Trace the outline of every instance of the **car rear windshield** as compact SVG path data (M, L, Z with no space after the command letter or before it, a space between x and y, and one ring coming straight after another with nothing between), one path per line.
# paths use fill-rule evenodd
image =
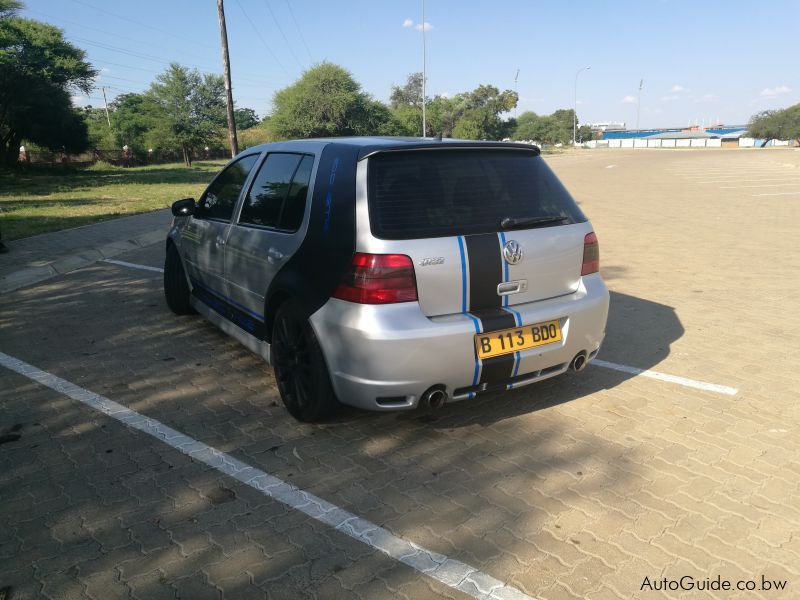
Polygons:
M505 218L519 219L560 217L564 220L551 223L557 225L587 221L569 193L540 156L524 150L443 149L388 152L377 154L368 160L368 190L371 231L376 237L390 240L424 238L495 232L500 230L500 221Z

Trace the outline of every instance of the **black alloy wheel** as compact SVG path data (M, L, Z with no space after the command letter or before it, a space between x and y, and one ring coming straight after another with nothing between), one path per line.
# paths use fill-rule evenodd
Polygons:
M300 421L309 422L325 420L335 413L338 405L321 348L314 332L304 315L290 299L281 305L275 319L272 336L271 355L279 391L283 402L290 414Z

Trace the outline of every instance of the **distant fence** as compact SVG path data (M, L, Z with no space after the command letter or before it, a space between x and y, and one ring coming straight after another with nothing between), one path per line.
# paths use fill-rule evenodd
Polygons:
M178 150L169 150L155 149L151 152L131 153L127 158L123 149L95 149L78 154L69 154L60 152L38 151L27 151L23 161L29 164L43 166L54 166L58 165L71 166L88 166L101 161L117 166L140 166L150 164L160 164L178 162L183 162L183 153ZM202 160L225 159L230 158L229 150L224 149L211 149L193 153L193 161ZM23 160L22 154L19 161Z
M759 147L764 143L764 139L744 138L659 138L655 139L649 138L625 138L623 139L592 140L583 143L583 147L592 148L695 148ZM793 141L771 140L765 145L770 146L793 146L797 143Z

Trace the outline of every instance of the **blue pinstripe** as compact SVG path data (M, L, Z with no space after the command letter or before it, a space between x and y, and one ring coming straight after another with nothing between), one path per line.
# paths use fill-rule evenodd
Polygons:
M461 261L462 283L462 312L472 320L476 333L480 333L480 324L477 318L470 314L467 310L467 289L466 266L466 261L463 236L457 236ZM475 361L473 381L472 386L476 385L479 377L480 367L480 363L476 354ZM471 399L475 394L469 393L468 398Z
M507 295L503 297L503 305L505 309L513 314L515 318L515 322L518 327L522 325L521 316L519 312L509 307L509 296ZM518 351L514 353L514 367L512 377L516 377L518 373L520 362L520 354ZM503 282L509 281L509 264L503 259L504 275ZM506 241L505 234L501 231L499 235L501 247L501 258L503 255L503 248L505 247ZM508 384L507 389L513 388L513 384Z

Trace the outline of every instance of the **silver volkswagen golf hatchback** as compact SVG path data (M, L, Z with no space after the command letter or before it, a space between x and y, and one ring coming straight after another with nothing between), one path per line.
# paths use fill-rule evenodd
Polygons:
M376 411L436 407L495 391L520 387L573 369L579 371L596 356L604 337L610 296L599 273L598 239L585 215L532 145L409 138L363 138L290 141L257 146L241 153L217 175L197 202L189 198L173 204L174 221L167 238L164 283L167 304L178 315L198 312L273 365L280 394L289 412L300 421L315 421L331 416L339 402Z

